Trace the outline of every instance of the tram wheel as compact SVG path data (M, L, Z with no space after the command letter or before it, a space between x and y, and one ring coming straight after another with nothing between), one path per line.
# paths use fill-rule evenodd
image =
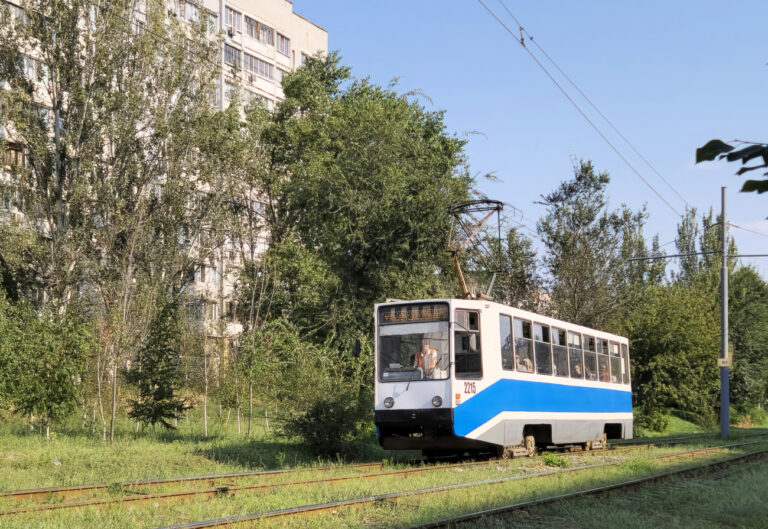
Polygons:
M529 457L533 457L536 453L536 446L535 437L532 435L526 435L524 439L524 445L527 453Z

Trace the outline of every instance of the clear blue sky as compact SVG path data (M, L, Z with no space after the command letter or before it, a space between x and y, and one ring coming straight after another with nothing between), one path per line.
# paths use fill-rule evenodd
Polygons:
M720 210L720 186L728 186L728 218L732 223L767 234L763 236L732 229L741 253L768 253L768 195L737 193L744 178L733 175L739 165L722 162L694 165L695 149L710 139L768 141L768 105L764 104L768 79L768 2L762 0L729 2L706 0L624 2L620 1L506 0L507 6L532 36L634 145L694 208ZM366 76L383 85L399 77L399 91L421 90L431 99L426 108L445 110L447 127L459 135L468 134L468 157L474 174L495 173L497 184L481 179L478 188L490 197L517 205L532 227L542 211L534 202L571 175L573 158L589 159L613 176L609 191L613 208L623 202L635 209L647 204L649 215L646 236L658 233L662 243L675 240L677 217L619 158L576 111L516 41L474 0L294 0L294 10L329 30L329 49L338 50L357 78ZM625 156L679 212L686 205L568 85L568 91ZM484 0L512 29L518 30L497 0ZM742 262L754 265L768 279L768 259L749 259ZM671 243L666 253L675 253Z

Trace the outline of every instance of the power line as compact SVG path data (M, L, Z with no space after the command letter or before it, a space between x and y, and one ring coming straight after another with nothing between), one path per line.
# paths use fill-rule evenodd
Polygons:
M652 170L690 209L691 206L687 201L677 190L656 168L618 129L611 121L593 102L554 60L522 25L512 12L509 9L503 0L499 0L500 3L510 16L518 25L521 32L528 36L529 39L577 91L614 131Z
M768 234L756 231L733 224L729 222L728 221L728 225L734 228L740 229L751 233L765 237L768 237Z
M646 179L641 174L614 145L593 122L547 69L522 41L518 39L512 30L481 0L477 0L480 4L523 48L555 85L571 104L611 149L618 155L628 168L640 178L656 195L665 204L678 216L683 217L650 182Z

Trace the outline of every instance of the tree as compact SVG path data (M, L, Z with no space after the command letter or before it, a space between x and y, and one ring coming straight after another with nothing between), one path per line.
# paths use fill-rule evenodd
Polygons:
M285 98L262 133L261 144L269 159L260 184L267 199L266 220L271 238L267 258L270 285L264 290L271 299L271 318L287 317L317 344L330 340L340 350L350 350L360 334L370 336L370 313L372 304L387 297L427 297L450 292L452 268L445 247L450 224L448 206L471 195L472 181L465 168L463 141L447 133L441 112L429 112L407 97L364 80L354 80L336 55L310 58L303 67L283 78Z
M160 311L151 322L147 338L139 352L136 364L126 374L127 381L138 388L138 400L129 400L129 408L128 416L144 424L150 424L154 427L158 423L168 429L175 429L169 420L178 419L188 406L184 399L177 395L184 379L180 368L180 327L178 302L174 300L166 300Z
M537 272L537 262L532 240L515 227L507 229L506 235L501 242L501 246L490 241L488 245L492 250L496 250L493 261L492 267L498 271L492 292L492 297L497 301L504 304L534 311L538 309L540 302L539 298L542 281ZM491 275L487 273L489 282Z
M735 173L739 176L758 169L768 168L768 144L738 141L741 148L737 150L732 146L718 139L714 139L696 150L696 164L705 161L712 161L716 158L722 159L726 158L729 162L741 160L743 167ZM755 191L760 194L768 191L768 179L761 180L746 180L742 187L741 192L750 192ZM758 157L764 162L758 165L749 166L745 165ZM763 175L768 176L768 171Z
M640 412L637 423L661 431L666 425L666 415L671 408L692 412L695 421L708 428L717 422L716 405L720 389L716 361L719 345L719 325L716 299L704 283L689 284L677 283L672 285L655 286L648 289L640 302L632 310L628 323L632 352L632 380L635 403Z
M731 390L734 405L745 414L755 407L765 408L768 403L768 285L753 268L743 267L734 272L731 277L729 290L730 318L729 338L733 349L734 366L732 371Z
M4 403L17 413L24 416L37 415L48 439L52 425L66 418L77 406L83 387L83 369L86 358L95 347L93 332L71 311L64 314L51 314L48 310L37 314L26 300L14 305L10 304L4 295L0 292L0 404Z
M646 216L645 211L633 212L624 206L615 211L607 211L607 199L606 189L610 179L608 173L596 171L592 163L582 160L575 165L573 179L562 183L554 192L542 197L546 212L538 224L538 231L546 247L544 263L550 276L549 286L553 308L559 318L589 327L604 328L609 322L617 320L631 300L629 278L639 273L631 273L626 258L636 255L638 248L645 254L641 228ZM639 275L643 277L649 269L641 268Z
M112 382L110 441L114 438L120 368L142 342L160 299L170 291L178 296L193 279L196 269L215 254L224 239L225 218L230 214L232 166L240 164L240 120L236 107L222 113L210 108L219 74L215 66L220 48L217 40L210 38L204 9L198 22L189 26L169 17L163 3L122 0L99 7L88 0L56 1L28 0L23 18L15 17L11 29L0 34L0 77L7 81L7 90L0 91L0 119L7 131L5 142L24 152L27 163L13 170L13 191L21 198L17 205L36 234L35 246L26 249L31 275L55 311L77 299L96 320L101 349L96 361L97 404L103 410L102 384Z

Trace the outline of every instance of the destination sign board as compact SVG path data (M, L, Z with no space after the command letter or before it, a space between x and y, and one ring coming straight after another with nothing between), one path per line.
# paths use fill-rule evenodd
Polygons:
M444 303L420 303L413 304L379 307L379 325L415 322L449 321L449 311L448 304Z

